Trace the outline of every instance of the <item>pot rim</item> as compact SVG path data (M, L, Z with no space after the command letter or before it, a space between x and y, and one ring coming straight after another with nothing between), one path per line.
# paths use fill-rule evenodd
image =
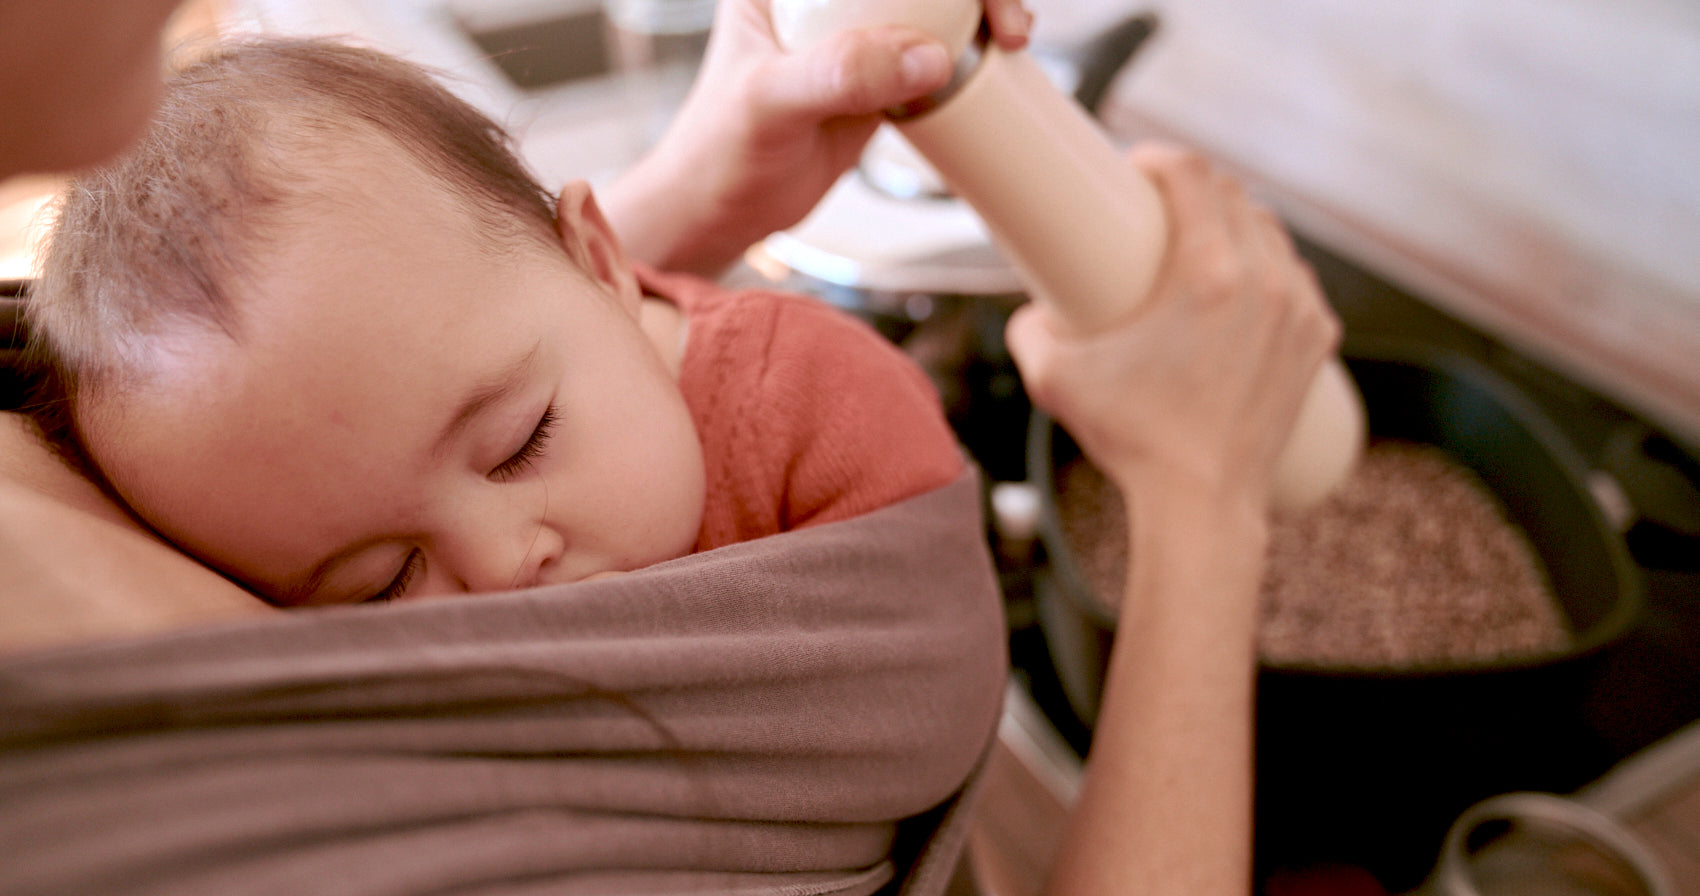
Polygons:
M1523 427L1559 469L1587 517L1589 527L1604 549L1617 596L1609 611L1562 648L1495 657L1471 663L1421 662L1397 666L1354 665L1312 662L1274 662L1260 659L1261 671L1321 678L1354 679L1423 679L1497 675L1513 671L1548 668L1586 658L1618 640L1638 621L1643 609L1644 585L1623 539L1586 485L1588 466L1568 436L1517 387L1481 363L1451 349L1413 340L1347 339L1340 354L1350 370L1354 363L1403 365L1450 376L1484 393L1518 425ZM1041 410L1034 410L1028 438L1029 474L1040 494L1039 533L1062 599L1084 618L1107 633L1116 628L1116 613L1095 596L1066 538L1057 504L1053 446L1056 435L1069 436L1064 428Z

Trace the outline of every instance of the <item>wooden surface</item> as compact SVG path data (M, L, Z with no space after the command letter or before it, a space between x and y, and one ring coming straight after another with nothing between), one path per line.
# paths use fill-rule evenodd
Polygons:
M1700 723L1694 723L1633 755L1578 793L1578 798L1592 807L1622 822L1652 853L1663 866L1673 887L1673 896L1700 896Z
M1416 4L1387 0L1194 0L1140 4L1130 0L1078 0L1077 6L1158 9L1163 22L1157 39L1116 84L1105 115L1118 136L1166 135L1199 145L1266 186L1295 224L1379 266L1419 294L1655 418L1681 435L1700 440L1700 5L1687 0L1447 0Z
M1675 888L1675 896L1700 896L1700 773L1693 780L1626 819L1629 829L1644 841L1664 865Z

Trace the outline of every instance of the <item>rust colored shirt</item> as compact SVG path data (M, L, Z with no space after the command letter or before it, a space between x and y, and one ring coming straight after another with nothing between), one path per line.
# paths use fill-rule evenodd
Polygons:
M708 496L696 550L701 551L820 523L848 519L946 485L962 472L964 460L931 381L913 361L866 324L814 298L778 292L729 290L700 278L639 270L645 290L680 307L689 323L679 382L704 449Z

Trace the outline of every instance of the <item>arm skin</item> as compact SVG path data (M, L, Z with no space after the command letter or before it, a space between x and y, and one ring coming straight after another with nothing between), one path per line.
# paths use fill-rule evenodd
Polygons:
M932 92L947 83L953 65L941 44L919 31L897 27L848 32L826 41L808 53L789 54L778 47L769 16L769 0L727 0L720 5L701 72L681 110L655 148L601 194L601 204L633 259L664 269L713 276L724 270L750 245L801 220L855 162L883 119L882 110ZM984 0L997 42L1009 50L1025 45L1033 21L1019 0Z
M1130 518L1162 521L1158 534L1148 525L1129 544L1137 557L1121 617L1084 787L1047 886L1047 894L1245 894L1250 890L1253 686L1255 670L1255 604L1240 598L1258 591L1266 531L1262 518L1243 505L1205 500L1190 489L1176 487L1143 494L1129 508ZM1223 611L1211 614L1191 603L1220 605Z
M50 647L147 634L204 623L277 612L274 608L181 553L135 521L88 480L60 460L37 436L32 423L17 413L0 413L0 595L0 651Z
M1277 220L1198 156L1160 147L1142 147L1133 159L1156 183L1170 213L1173 236L1156 287L1137 315L1109 331L1084 337L1066 336L1041 307L1025 306L1010 323L1008 342L1034 400L1058 418L1122 493L1128 509L1130 571L1086 777L1047 887L1048 896L1111 894L1245 895L1251 887L1253 696L1256 666L1255 640L1273 468L1316 370L1338 339L1339 330L1308 267L1299 260Z

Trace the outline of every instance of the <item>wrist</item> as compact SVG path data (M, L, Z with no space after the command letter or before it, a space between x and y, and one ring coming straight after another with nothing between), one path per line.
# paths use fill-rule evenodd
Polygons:
M1267 495L1240 478L1214 475L1182 465L1152 464L1147 467L1121 472L1111 470L1106 473L1122 494L1130 512L1165 521L1165 525L1218 527L1226 539L1267 542L1269 523L1269 500Z
M1129 558L1139 558L1130 565L1130 598L1142 605L1170 603L1182 609L1182 618L1202 620L1203 624L1232 626L1234 630L1252 633L1256 623L1258 596L1266 563L1270 524L1266 503L1246 491L1206 488L1178 476L1148 478L1121 487L1128 520Z
M630 259L661 269L716 276L735 259L743 247L726 248L726 228L716 226L716 201L703 170L673 138L674 130L608 187L603 204L605 212Z

